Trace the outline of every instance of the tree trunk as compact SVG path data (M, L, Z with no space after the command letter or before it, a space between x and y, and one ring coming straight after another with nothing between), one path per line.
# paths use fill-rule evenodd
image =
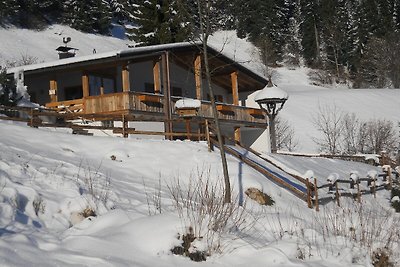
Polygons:
M209 36L211 32L210 23L210 15L209 11L210 5L208 0L204 0L205 8L204 13L201 6L202 2L201 0L197 0L200 24L200 29L202 37L202 42L204 58L204 64L205 68L207 85L208 87L211 100L212 111L215 122L216 129L217 133L218 143L220 150L224 178L225 188L224 203L231 203L231 189L226 158L224 144L222 137L220 125L218 117L218 113L215 102L214 93L211 82L211 78L209 66L208 57L207 45Z

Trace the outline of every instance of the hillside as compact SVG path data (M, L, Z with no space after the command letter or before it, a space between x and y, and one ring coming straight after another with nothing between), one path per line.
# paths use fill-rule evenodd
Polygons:
M71 134L71 130L47 128L30 128L25 124L0 120L0 266L8 266L205 266L290 266L307 267L372 266L371 255L389 255L389 260L397 267L400 261L399 216L390 206L391 196L388 190L378 190L376 199L371 195L365 183L362 187L366 192L359 203L344 195L356 192L344 185L340 208L336 205L333 193L321 188L324 199L319 212L308 208L306 204L247 165L228 155L228 163L234 201L232 205L220 204L222 173L218 151L208 152L206 142L127 139L110 136L79 136ZM318 112L318 106L333 103L341 110L356 113L361 119L385 118L395 122L399 119L400 90L391 89L375 90L354 90L334 88L329 89L310 85L304 68L293 70L279 68L273 82L289 92L289 99L282 113L295 130L300 142L300 151L315 152L317 148L310 138L318 134L309 118ZM21 58L21 52L44 61L55 60L57 56L54 50L60 44L64 34L73 37L71 45L79 48L79 56L92 54L94 47L98 53L126 48L126 41L115 38L84 34L63 26L56 25L46 31L36 32L18 29L0 29L0 39L9 41L0 43L0 51L3 62ZM331 173L336 173L346 180L352 171L357 171L364 178L369 171L381 172L380 168L362 164L331 159L293 158L289 156L270 156L275 163L304 177L310 177L311 170L320 184L324 184ZM232 32L219 32L211 39L214 47L224 46L224 52L256 71L262 72L255 58L254 47L244 40L234 37ZM173 255L171 249L182 243L182 235L190 233L190 227L194 228L197 238L190 251L211 251L205 262L197 263L181 256ZM261 190L273 199L273 206L260 206L243 193L251 187ZM212 215L203 212L216 200ZM244 207L238 207L239 200L244 200ZM227 218L222 216L230 211L233 215ZM203 198L194 199L198 191Z
M206 144L183 141L141 140L106 137L89 137L72 135L66 130L34 129L22 124L0 121L0 167L0 211L1 217L0 266L115 266L156 266L162 262L162 266L200 266L183 257L171 255L170 249L179 242L176 238L177 234L185 232L191 221L176 209L170 191L178 180L184 193L187 183L194 185L199 176L213 185L222 177L218 151L209 153ZM361 213L359 204L348 198L342 198L343 210L336 207L334 202L322 206L319 213L307 208L305 204L249 167L228 156L229 171L235 200L249 187L258 187L273 198L275 205L262 207L246 197L244 220L234 228L229 227L221 233L219 252L211 255L201 266L302 266L370 266L369 249L363 246L380 247L389 231L396 230L391 226L398 223L399 216L395 216L389 207L388 191L379 191L377 200L368 195L363 196ZM330 160L312 166L317 174L326 174L342 168L343 174L357 168L361 175L374 168L366 165L344 164L337 160ZM78 214L88 207L96 211L97 217L90 217L80 222ZM370 238L364 241L358 240L359 231L372 230ZM349 233L345 229L355 227L356 241L346 237ZM331 225L323 226L333 216L341 216L341 220ZM376 213L360 226L359 218ZM372 227L377 224L385 226L383 231L375 232ZM344 229L339 235L333 233L337 227ZM393 251L392 260L397 261L398 253ZM396 246L397 239L393 238L389 245ZM201 240L196 247L207 247Z

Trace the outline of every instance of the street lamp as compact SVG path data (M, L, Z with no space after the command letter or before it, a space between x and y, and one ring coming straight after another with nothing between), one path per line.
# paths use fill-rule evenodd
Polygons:
M267 114L269 121L269 127L271 143L271 152L276 154L277 150L276 141L275 122L275 118L279 112L283 107L288 98L288 94L284 91L273 84L270 79L268 85L258 93L255 96L254 100L259 104L260 108L264 110Z

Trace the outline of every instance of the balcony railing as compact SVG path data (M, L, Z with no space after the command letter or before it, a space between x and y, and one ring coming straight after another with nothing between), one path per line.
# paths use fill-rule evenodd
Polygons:
M103 114L123 112L128 111L132 113L137 113L146 115L164 116L165 112L164 107L165 96L156 94L133 92L120 92L118 93L107 94L96 96L91 96L71 101L66 101L50 103L46 106L56 108L63 107L67 109L71 109L71 107L75 110L87 114ZM261 109L238 106L224 103L217 103L218 116L221 120L251 123L265 123L265 117ZM204 118L213 118L211 103L208 101L201 101L201 106L193 115ZM171 104L173 110L172 115L177 117L179 116L178 111L174 109L175 102L182 98L176 97L172 97ZM68 103L72 106L68 107Z

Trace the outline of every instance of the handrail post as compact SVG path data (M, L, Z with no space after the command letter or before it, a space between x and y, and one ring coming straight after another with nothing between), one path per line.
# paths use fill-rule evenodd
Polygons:
M316 212L317 211L319 211L319 204L318 193L317 180L318 179L314 178L314 193L315 201L314 199L315 205Z

